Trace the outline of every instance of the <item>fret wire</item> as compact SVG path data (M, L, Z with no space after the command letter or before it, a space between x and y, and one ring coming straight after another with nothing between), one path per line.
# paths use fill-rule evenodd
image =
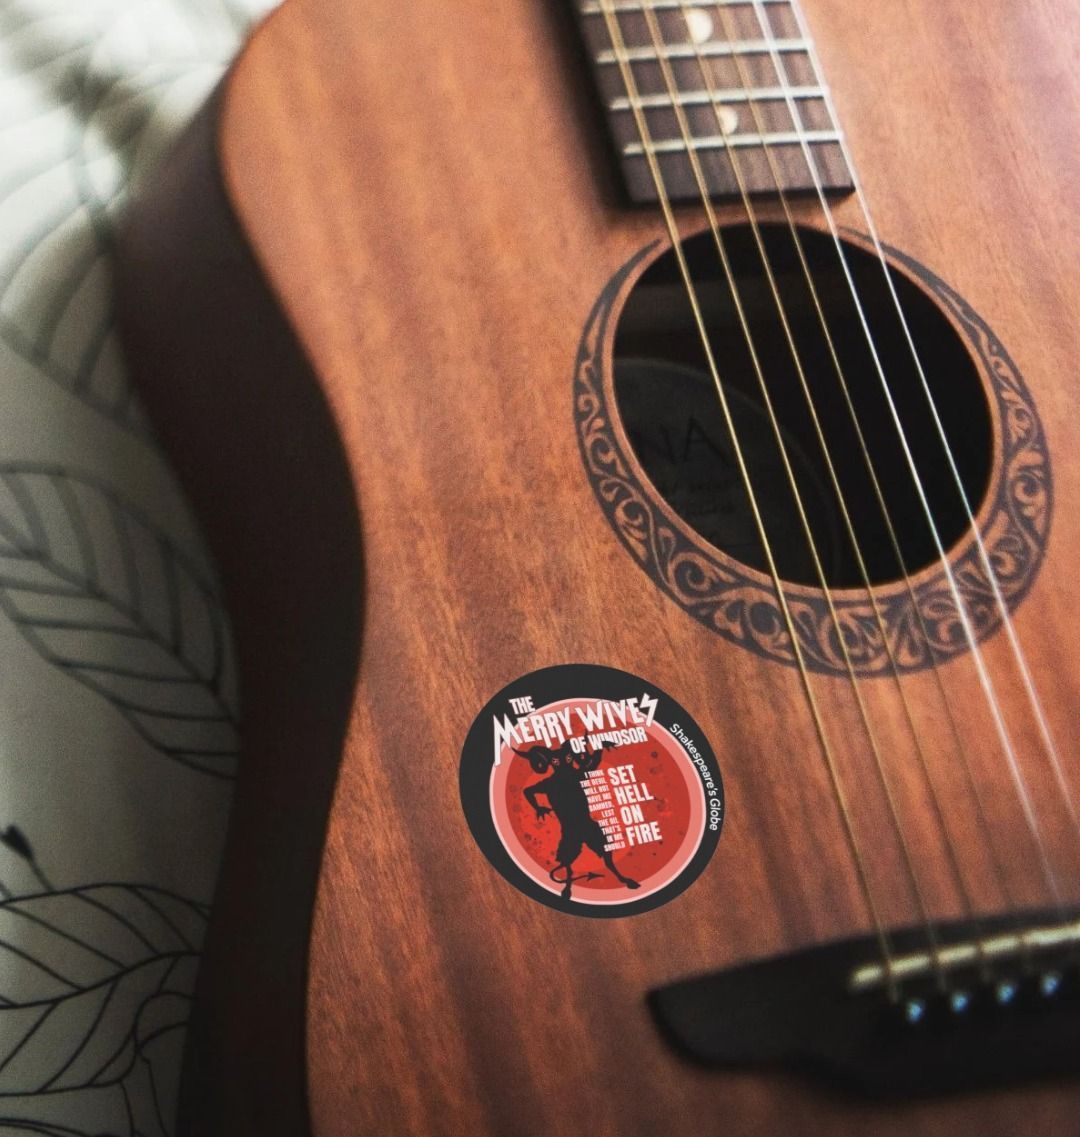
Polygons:
M654 11L680 11L684 6L683 0L653 0L647 3L642 0L615 0L610 7L615 14L632 13L643 13L647 7ZM710 0L699 5L692 5L707 10L713 7L752 7L754 0ZM597 0L592 0L581 5L579 11L586 16L604 16L603 8ZM760 0L765 4L770 6L791 5L792 0Z
M709 156L707 175L712 192L719 198L731 196L734 187L713 156L738 152L749 154L748 175L753 192L765 191L754 149L775 146L784 163L792 190L803 188L804 175L794 168L792 157L804 137L821 158L829 189L846 188L847 177L838 166L836 137L825 132L838 129L829 114L822 81L812 72L808 31L788 17L793 11L792 0L765 0L771 13L780 13L784 29L767 29L767 34L743 24L742 12L752 12L754 0L734 0L722 5L724 16L736 16L741 34L721 36L715 23L708 43L690 43L691 29L678 28L666 45L649 45L637 23L659 18L665 26L687 10L687 0L576 0L574 7L631 200L655 201L655 192L644 177L639 147L628 153L621 148L631 141L625 130L630 113L652 117L688 112L703 136L720 133L697 118L718 108L725 115L726 140L704 138L699 153ZM686 70L700 52L707 55L722 93L712 101L700 82L692 82ZM651 70L658 65L674 68L676 91L661 94ZM759 85L746 94L744 84L737 89L729 73L743 61ZM614 86L618 68L633 67L638 86L632 96ZM763 137L744 121L749 107L761 109L767 121ZM677 197L692 192L685 171L674 174L669 190ZM667 139L671 128L666 119L656 118L654 142ZM783 85L772 58L779 51L788 71ZM657 155L669 162L673 153L696 153L668 142L668 150ZM800 115L788 117L783 108L795 101ZM617 27L617 51L611 38L613 26ZM588 16L592 13L604 17L602 24ZM729 151L727 139L739 137ZM702 4L699 10L708 16L708 7Z
M732 147L742 148L769 145L800 145L804 142L811 144L839 143L840 136L838 131L794 131L763 134L739 134L696 137L692 139L694 150L721 149ZM654 140L649 144L653 153L685 152L688 148L685 140L680 138ZM621 153L628 157L644 156L645 151L640 141L623 146Z
M770 40L749 40L726 43L712 42L700 45L690 44L668 44L663 47L662 54L665 59L694 59L697 53L707 57L726 57L738 55L770 55L774 50L783 53L808 53L808 42L804 39ZM608 48L597 53L595 59L598 64L607 65L619 63L621 59L630 62L656 62L661 54L656 47L626 47L620 53Z
M719 104L776 101L785 101L789 97L801 100L824 99L824 89L819 87L808 86L783 89L779 87L757 88L749 92L744 89L721 89L713 92L712 101ZM645 109L668 108L677 103L684 106L708 105L710 101L709 91L697 91L679 92L675 101L667 95L641 95L634 99L627 97L615 98L607 104L609 109L616 112L632 110L635 105Z

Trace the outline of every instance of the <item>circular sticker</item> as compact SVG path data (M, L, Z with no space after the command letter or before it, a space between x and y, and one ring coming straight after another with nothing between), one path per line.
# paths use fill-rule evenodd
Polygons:
M586 916L623 916L652 910L681 894L703 871L718 843L724 814L723 786L712 748L694 719L672 698L642 678L609 667L575 664L537 670L510 683L483 708L471 727L461 756L460 787L464 812L477 843L495 868L523 893L558 910Z

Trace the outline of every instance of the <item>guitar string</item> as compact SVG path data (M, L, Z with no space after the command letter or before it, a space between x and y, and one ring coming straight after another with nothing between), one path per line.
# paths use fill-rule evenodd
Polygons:
M866 342L918 497L962 627L1027 824L1035 843L1044 876L1060 916L1065 919L1062 893L1058 877L1048 853L1029 788L1012 740L978 641L941 538L898 412L828 201L814 155L800 130L800 143ZM852 178L852 184L896 311L903 325L934 417L941 424L901 305L848 148L810 36L797 2L790 4L815 73L815 83L822 91L829 113L836 128L845 162ZM793 122L802 122L792 97L787 71L775 46L768 17L761 11L760 0L750 0L755 12ZM968 505L967 517L978 547L984 549L978 527ZM949 461L955 467L946 436L940 435ZM1011 627L1007 609L1001 607L1004 622Z
M874 761L874 768L887 805L890 819L895 832L907 880L926 934L939 985L943 989L947 986L936 930L914 862L891 781L887 775L880 744L864 699L843 628L826 577L818 548L797 481L742 300L741 294L714 208L686 114L677 97L678 89L652 0L642 2L642 12L675 115L724 274L750 355L762 399L791 489L802 529L828 611L844 666ZM759 247L778 305L779 299L766 254L760 240L740 166L729 147L732 168L746 210L759 243ZM823 436L818 426L828 468L838 492L839 486ZM797 352L796 363L808 399L809 392ZM780 303L781 317L790 338L790 333ZM840 494L841 507L846 515L846 507Z
M1001 615L1004 628L1047 754L1074 827L1080 836L1080 818L1072 789L1065 775L1063 764L1016 629L983 538L976 525L971 501L964 486L935 401L931 391L924 366L887 265L883 247L880 240L856 171L851 166L855 192L902 328L907 346L919 376L920 384L930 410L950 468L950 472L968 519L972 526L979 558ZM809 57L815 70L820 75L820 63L810 39ZM840 131L840 145L846 161L851 165L846 139ZM822 84L830 114L836 116L829 89ZM796 18L804 35L806 28L797 3L793 3ZM755 10L761 0L754 0Z
M997 883L1004 897L1014 924L1019 927L1019 911L992 834L982 793L974 776L966 749L963 744L948 694L938 670L936 658L931 647L931 638L920 606L917 602L895 531L893 527L866 442L857 418L827 323L792 215L772 151L767 147L763 147L783 209L786 221L824 333L843 393L889 534L897 560L904 573L905 583L931 659L931 669L934 673L953 736L957 744L968 789L975 803L978 825L985 834ZM806 153L808 146L805 138L801 136L801 120L796 111L788 84L786 74L776 59L776 52L772 49L771 54L776 72L780 80L793 125L800 135L800 140L808 166L816 178L816 170L810 157ZM759 133L764 133L760 110L751 96L751 84L747 77L747 70L740 56L736 54L734 59L745 94ZM948 841L948 835L936 789L920 752L923 771L940 823ZM770 21L758 11L755 3L755 14L766 41L771 44L773 35ZM973 907L963 888L963 880L950 843L948 850L953 860L953 873L964 892L964 901L970 914ZM710 101L720 126L722 124L707 69L702 68L703 77L709 89ZM989 971L982 939L976 939L976 946L985 978ZM1021 954L1027 968L1030 964L1030 943L1021 936ZM730 39L730 16L718 7L718 12ZM800 20L800 34L807 43L812 44L804 24ZM828 212L827 201L823 200L821 186L817 183L818 196L824 210ZM820 65L816 65L818 88L827 91L821 80ZM1062 922L1068 921L1059 899L1058 910ZM1037 844L1041 846L1041 832L1037 829L1032 832ZM830 114L834 123L838 121L834 109L830 106ZM1053 892L1053 876L1047 878ZM685 0L679 0L681 8L686 9ZM846 160L851 167L850 154L845 153ZM853 297L858 305L858 297L853 293ZM1017 786L1018 794L1023 798L1021 790Z
M613 0L600 0L599 4L626 92L629 97L635 123L690 305L711 378L717 393L723 418L732 441L732 448L743 483L796 661L799 675L832 790L840 811L846 841L851 853L859 887L873 924L883 963L889 997L895 1002L899 997L891 943L874 896L867 867L858 840L848 800L842 785L837 764L814 692L794 619L784 591L724 388L722 384L694 282L688 265L672 207L640 105L638 89L629 62L618 19L612 6Z
M974 906L945 817L934 780L930 776L927 758L880 606L871 584L861 545L841 485L807 377L805 366L793 333L741 168L742 164L734 147L727 147L727 154L794 366L861 577L863 588L871 605L894 685L899 695L906 726L914 744L922 777L929 792L936 823L944 842L947 860L967 918L973 917ZM764 144L763 151L769 165L775 189L779 192L811 297L821 319L827 345L842 385L845 381L835 346L825 323L820 299L793 222L772 148ZM686 24L710 107L721 134L728 132L716 98L716 88L697 39L692 33L687 0L679 0L679 11ZM759 136L764 137L767 131L754 98L744 58L736 51L732 57ZM717 5L726 40L733 43L739 40L731 15ZM934 924L920 890L923 913L935 949ZM890 533L891 525L878 483L873 479ZM850 400L848 405L858 437L863 435ZM903 829L899 811L889 795L898 829ZM911 584L898 549L898 562L910 591ZM938 968L939 988L947 988L944 972ZM980 944L979 952L985 978L987 971ZM941 961L936 949L933 953L935 964Z
M804 159L811 174L819 202L829 224L829 229L866 337L884 388L885 379L859 299L854 282L848 270L844 253L819 177L816 161L801 131L802 121L791 94L787 73L775 50L771 48L770 55L793 124L799 134ZM1051 891L1059 920L1064 926L1068 919L1055 875L1052 869L1033 806L1029 807L1027 780L1011 749L1006 744L1005 752L1013 785L1024 813L1025 821L1038 851L1041 872ZM983 794L973 773L966 750L961 743L960 752L965 780L976 806L982 829L989 832L989 847L996 879L1003 893L1014 927L1021 928L1020 911L990 828ZM822 70L814 52L813 44L797 3L793 0L790 6L798 24L800 36L807 44L818 87L825 95L827 109L832 122L839 132L839 120L823 79ZM753 6L757 23L767 44L772 45L773 33L770 19L755 1ZM952 730L959 743L960 737L951 704L935 663L934 668ZM911 591L912 603L932 659L934 655L922 610ZM1020 954L1023 970L1031 971L1031 947L1027 937L1020 935ZM946 571L959 614L963 615L963 608L952 574ZM843 154L853 179L857 177L850 153L844 141ZM876 482L871 460L860 431L860 440L872 479ZM965 621L964 629L974 654L980 654ZM977 949L984 961L985 975L985 955L981 940L976 940ZM994 697L983 689L993 711ZM785 213L791 222L786 200L781 192ZM899 307L899 300L891 286L891 278L889 282L894 301ZM927 518L933 530L933 516L927 511ZM935 539L940 555L941 547L935 530ZM793 237L799 246L797 231L793 230ZM878 242L879 258L883 259L883 253ZM864 215L870 221L864 200ZM942 562L947 571L949 566L942 556ZM845 400L850 399L845 385ZM823 311L819 317L825 326ZM902 438L902 427L896 422Z
M765 144L762 148L813 306L875 496L911 604L923 636L923 641L969 789L975 803L976 827L985 842L1000 892L1009 911L1015 911L1015 903L987 819L985 808L931 644L931 640L894 524L850 393L848 382L795 221L773 149ZM945 818L945 812L900 674L900 669L875 591L871 585L860 542L844 498L775 277L762 242L753 208L740 178L740 191L770 286L840 506L865 589L900 698L907 726L915 743L921 774L929 792L936 823L944 840L947 859L967 919L974 923L975 905ZM732 55L741 90L751 114L757 134L764 139L767 130L746 62L740 52ZM702 52L694 51L717 126L725 129L713 78ZM733 15L720 5L715 5L726 40L736 43L738 36ZM990 968L980 936L976 941L983 978L989 979ZM690 28L688 0L679 0L680 11ZM739 165L735 149L729 151L733 168Z
M1013 653L1026 678L1025 687L1040 728L1040 732L1073 825L1080 836L1080 819L1022 652L1016 632L963 485L905 313L889 271L887 261L844 134L838 127L839 143L872 244L916 370L957 489ZM999 735L1008 731L991 680L940 539L879 358L871 345L875 366L922 505L950 583L964 631L985 687ZM1037 844L1056 904L1065 919L1061 889L1042 840L1026 777L1011 744L1004 747L1023 807ZM821 184L816 160L805 141L802 146L819 198L823 203L838 256L862 322L864 334L870 335L835 223ZM836 109L798 3L792 0L791 8L807 47L808 54L832 121L838 123ZM765 36L793 118L795 114L786 68L773 44L770 21L757 0L751 0Z

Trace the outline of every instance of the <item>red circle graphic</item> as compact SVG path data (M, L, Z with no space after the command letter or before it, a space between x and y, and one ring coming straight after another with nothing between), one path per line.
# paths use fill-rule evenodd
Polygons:
M502 746L490 772L490 807L498 839L519 870L545 891L588 905L619 905L641 900L671 883L687 868L701 844L706 828L706 800L700 777L682 744L660 722L596 723L597 699L571 698L537 708L536 716L554 715L552 735L542 741Z

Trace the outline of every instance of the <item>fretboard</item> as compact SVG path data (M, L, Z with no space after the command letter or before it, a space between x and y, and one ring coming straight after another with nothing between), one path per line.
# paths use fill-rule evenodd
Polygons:
M574 0L630 198L637 203L655 202L659 196L647 154L651 149L667 195L676 201L700 199L702 182L711 198L723 198L822 189L829 192L851 189L851 181L840 143L840 135L793 0L722 0L697 4L684 0Z

